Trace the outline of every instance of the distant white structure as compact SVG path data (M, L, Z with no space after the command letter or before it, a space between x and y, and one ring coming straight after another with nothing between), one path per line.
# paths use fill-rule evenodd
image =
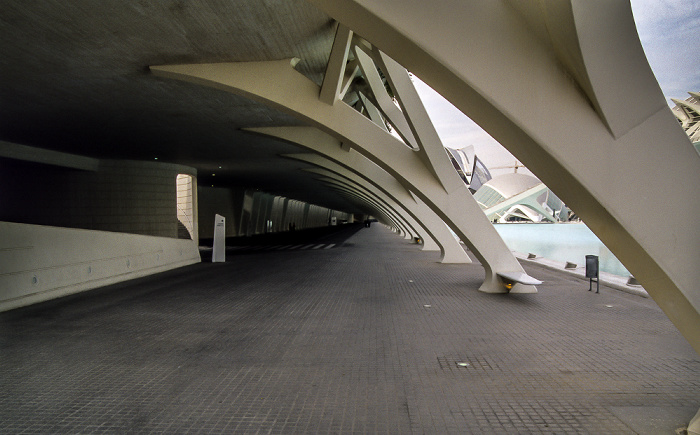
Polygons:
M678 119L686 133L695 147L700 153L700 93L696 92L689 92L690 97L685 100L671 99L676 105L672 110L674 114Z
M455 169L464 182L468 185L471 192L476 192L480 187L493 178L489 170L479 158L475 155L473 146L469 145L460 149L445 148Z
M517 173L499 175L486 183L473 195L475 199L485 212L490 221L503 222L521 221L534 222L556 222L569 220L569 211L562 201L538 179L529 175Z

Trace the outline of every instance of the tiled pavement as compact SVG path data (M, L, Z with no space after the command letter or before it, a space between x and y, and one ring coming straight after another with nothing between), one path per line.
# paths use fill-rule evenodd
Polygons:
M545 281L537 295L490 295L477 292L484 271L477 265L445 265L437 263L439 254L426 252L375 224L328 249L252 251L229 257L229 263L205 263L0 315L0 433L291 433L492 434L511 433L672 434L700 408L700 359L651 300L602 287L599 295L589 292L587 282L528 265L528 273Z

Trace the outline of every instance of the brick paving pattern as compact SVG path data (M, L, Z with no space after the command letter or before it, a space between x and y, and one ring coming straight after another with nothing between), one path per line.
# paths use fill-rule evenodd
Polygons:
M347 240L308 240L309 249L268 249L229 256L229 263L205 263L23 309L0 314L0 433L219 433L488 434L639 433L629 417L633 410L675 411L681 426L700 406L700 359L651 300L602 287L599 295L587 291L587 282L529 265L528 273L545 281L534 295L489 295L476 291L484 275L479 265L446 265L437 263L438 253L425 252L378 225L359 231ZM311 247L334 243L332 249Z

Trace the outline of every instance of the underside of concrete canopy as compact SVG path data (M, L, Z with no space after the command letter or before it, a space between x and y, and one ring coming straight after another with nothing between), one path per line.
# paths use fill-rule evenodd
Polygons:
M250 220L266 193L270 202L304 214L314 206L327 214L374 215L408 237L417 236L440 247L447 262L461 256L445 224L473 251L486 270L485 291L504 291L504 276L523 272L451 166L406 71L415 74L490 133L575 211L647 290L696 350L700 351L700 270L695 264L700 252L695 216L700 215L695 182L700 174L700 158L665 102L640 45L627 1L443 1L429 4L419 1L272 0L263 2L166 1L125 4L117 0L49 2L28 6L22 0L5 0L0 27L0 176L6 188L1 193L0 264L13 270L0 270L0 277L39 295L53 294L47 283L79 290L199 261L197 238L213 226L200 223L198 211L225 209L233 235L259 230ZM535 291L527 276L510 291ZM82 248L89 240L100 240L101 247ZM2 296L19 301L23 292ZM300 157L311 150L316 157Z

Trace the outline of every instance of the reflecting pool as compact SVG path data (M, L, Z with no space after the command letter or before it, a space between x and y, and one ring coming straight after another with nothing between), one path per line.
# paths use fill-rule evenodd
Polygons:
M545 258L557 261L574 263L580 266L585 266L585 255L599 255L599 270L621 276L629 276L629 272L610 251L584 223L536 224L532 223L513 223L511 224L494 224L494 226L511 250L527 254L532 253Z

